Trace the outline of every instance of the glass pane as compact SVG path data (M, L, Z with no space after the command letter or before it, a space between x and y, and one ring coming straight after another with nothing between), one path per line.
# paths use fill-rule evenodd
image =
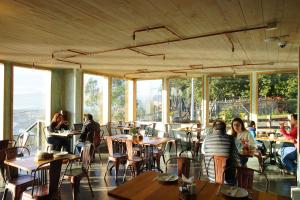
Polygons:
M202 79L200 78L188 79L170 79L170 111L169 115L170 119L174 122L189 122L192 120L200 120L201 114L202 89Z
M279 122L288 120L287 118L288 114L297 113L297 106L298 82L297 73L284 73L280 74L262 74L258 75L258 127L279 127Z
M234 77L230 76L220 77L210 77L209 80L209 121L211 122L216 119L220 118L226 121L226 123L230 123L234 117L239 117L246 121L249 119L250 111L250 83L249 76L245 75L240 75Z
M126 82L125 80L117 79L113 78L112 81L112 106L111 110L112 116L112 121L125 121L125 88Z
M102 116L103 96L103 82L104 78L103 77L98 75L84 74L84 86L83 105L83 109L84 113L88 113L92 114L95 121L102 122Z
M16 65L13 69L14 78L13 95L13 131L14 135L18 135L18 134L21 129L26 130L38 120L46 121L46 115L50 116L50 113L46 113L46 111L49 111L50 105L51 83L51 71L26 68L22 67L16 67Z
M0 63L0 113L2 113L0 117L0 140L3 140L3 117L4 109L3 111L4 99L4 65Z
M153 121L158 122L162 121L162 80L141 80L137 81L137 120L140 121Z

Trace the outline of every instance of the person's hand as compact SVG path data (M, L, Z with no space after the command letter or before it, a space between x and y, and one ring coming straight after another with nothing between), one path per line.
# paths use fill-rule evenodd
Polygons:
M279 122L280 128L284 127L285 122L284 124L284 122L280 122L280 124Z

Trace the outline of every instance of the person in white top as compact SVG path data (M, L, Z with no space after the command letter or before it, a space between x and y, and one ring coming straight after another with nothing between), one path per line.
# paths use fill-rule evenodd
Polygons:
M243 151L244 150L251 151L255 150L256 147L254 138L252 136L249 131L245 129L244 123L241 118L234 118L231 124L232 132L233 137L235 137L235 140L236 146L239 152ZM248 163L248 158L246 157L240 157L240 162L242 166L246 165L247 161Z

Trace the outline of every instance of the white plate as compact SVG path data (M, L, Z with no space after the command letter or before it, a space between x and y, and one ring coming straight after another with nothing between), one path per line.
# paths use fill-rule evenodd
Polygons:
M220 189L220 192L226 196L237 198L244 198L248 196L248 191L246 189L234 186L224 185L222 185Z
M160 173L156 178L158 181L163 182L173 182L178 180L178 176L173 174L164 173Z

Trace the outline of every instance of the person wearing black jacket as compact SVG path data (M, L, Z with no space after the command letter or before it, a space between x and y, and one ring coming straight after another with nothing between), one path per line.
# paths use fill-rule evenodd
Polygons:
M94 133L100 133L100 125L99 123L94 121L93 118L94 117L90 114L84 114L84 122L79 140L75 147L75 154L80 154L81 150L81 149L86 141L93 143Z

